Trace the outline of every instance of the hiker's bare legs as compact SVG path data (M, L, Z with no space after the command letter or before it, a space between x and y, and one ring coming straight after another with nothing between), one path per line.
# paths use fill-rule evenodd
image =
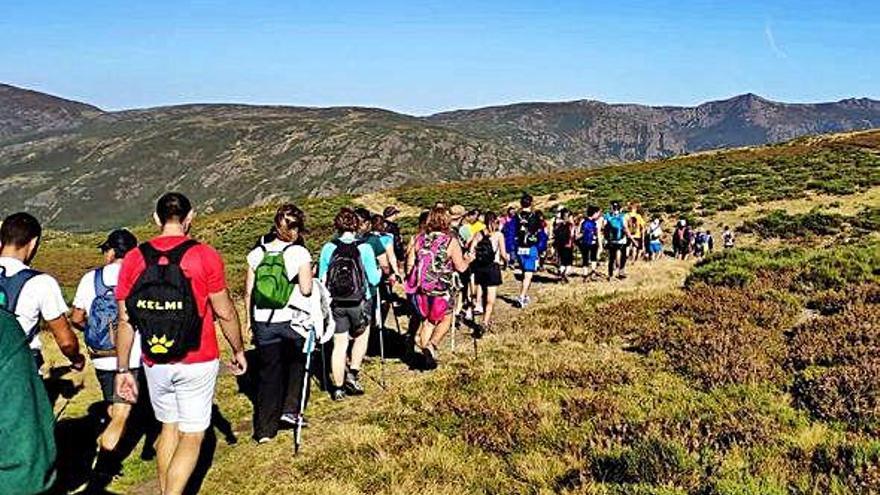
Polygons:
M433 331L428 335L427 346L433 348L432 350L437 349L442 342L446 334L449 332L453 318L453 314L450 314L445 316L441 322L434 326Z
M523 276L522 287L520 295L520 299L524 299L527 295L531 285L534 273L532 272L524 271Z
M167 470L164 490L163 495L179 495L183 493L187 483L195 468L204 436L204 432L179 432L177 446Z
M164 494L166 489L168 468L177 448L179 439L179 431L176 423L163 423L161 431L156 443L156 453L158 477L160 488L160 492Z
M347 332L345 333L336 333L333 338L333 349L331 357L331 372L333 385L336 387L342 387L345 373L347 353L349 341L349 336Z
M485 293L485 299L483 321L483 325L487 326L491 323L491 319L497 295L497 287L486 287L484 291Z
M350 364L350 369L359 370L367 351L369 339L370 330L369 326L361 335L354 339L352 346Z
M430 340L431 336L435 329L435 325L426 320L422 322L417 339L417 343L418 347L423 348L427 346Z
M477 308L482 308L485 312L485 305L483 301L484 297L484 290L482 285L476 285L474 291L474 303Z
M100 440L100 445L103 450L110 451L115 449L124 431L126 423L132 407L130 404L120 403L115 403L110 406L109 410L110 422L107 427L101 435Z

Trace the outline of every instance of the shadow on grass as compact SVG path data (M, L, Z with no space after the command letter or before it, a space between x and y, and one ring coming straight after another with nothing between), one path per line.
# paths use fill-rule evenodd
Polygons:
M150 402L145 378L142 373L139 379L140 399L131 412L124 432L114 451L99 451L97 441L109 422L108 403L104 401L95 402L89 406L84 416L63 419L56 424L55 435L57 452L56 469L56 482L49 494L62 494L77 490L81 493L94 494L112 494L107 488L115 477L123 475L123 463L136 449L139 443L144 440L140 458L145 461L153 461L156 455L154 445L162 426L155 418ZM238 442L230 423L215 404L212 411L211 426L206 433L197 464L184 493L197 494L212 464L217 445L217 431L230 446ZM51 398L65 397L69 399L71 390L67 380L53 381L53 377L58 377L64 374L59 371L51 374L45 382Z

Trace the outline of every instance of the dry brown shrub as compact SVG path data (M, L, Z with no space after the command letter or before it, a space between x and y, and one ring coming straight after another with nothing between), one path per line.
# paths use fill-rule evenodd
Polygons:
M839 313L852 306L860 303L875 304L880 304L880 283L874 282L872 283L864 283L841 290L831 290L823 291L811 297L807 303L807 307L818 312L823 315L827 316Z
M800 309L792 299L772 290L761 293L747 292L737 288L713 287L698 284L688 290L685 297L679 298L663 311L660 325L653 331L644 332L639 344L645 351L662 350L670 357L669 361L676 370L708 387L733 383L783 382L784 376L782 365L787 355L783 330L793 322Z
M586 366L582 363L570 361L566 361L555 366L537 370L525 378L524 385L532 386L541 383L548 383L552 385L559 385L570 388L604 389L610 386L630 383L633 379L633 370L626 367L614 367L612 363L599 363L595 366Z
M437 407L435 414L450 415L457 418L459 422L458 428L465 441L469 444L499 455L508 455L518 447L535 439L538 435L535 427L542 417L538 407L519 407L499 401L488 400L484 397L473 396L469 398L449 394Z
M809 465L804 467L810 470L814 480L813 484L815 493L839 493L841 485L846 487L849 493L868 494L880 493L880 453L876 446L870 447L856 439L838 444L820 445L812 454Z
M823 369L811 368L797 376L793 388L793 394L798 405L808 410L816 417L823 420L834 420L846 423L851 429L865 431L874 435L880 434L880 359L876 358L857 364L835 366Z
M789 353L788 364L791 369L800 370L812 365L827 366L859 363L866 359L880 356L880 305L859 303L837 314L808 320L793 329L789 338Z

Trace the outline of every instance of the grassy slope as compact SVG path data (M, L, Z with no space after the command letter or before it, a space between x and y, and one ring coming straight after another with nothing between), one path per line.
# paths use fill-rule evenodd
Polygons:
M877 469L878 446L869 427L851 425L844 414L817 406L804 391L834 389L830 384L810 380L806 369L789 369L780 364L788 350L772 355L734 355L740 360L734 380L702 364L717 365L718 354L679 355L680 349L699 348L700 334L665 335L661 340L647 330L682 328L677 320L649 325L650 315L620 320L621 308L636 305L661 314L688 272L688 263L666 261L649 269L636 267L631 278L619 286L592 285L587 289L539 285L536 306L522 315L502 305L500 332L483 340L480 360L474 361L466 348L444 356L447 365L431 375L411 374L395 363L389 370L390 391L381 392L370 381L371 395L338 405L316 396L311 414L315 425L307 434L308 447L299 459L289 459L290 438L259 448L245 441L232 448L221 442L204 493L263 493L272 489L310 493L514 493L569 491L581 493L786 493L854 493L876 486L863 470ZM877 157L867 150L823 143L817 152L813 143L741 153L743 167L765 167L781 153L794 163L831 159L839 180L862 192L840 197L817 195L810 188L790 189L772 207L803 211L805 204L838 203L845 214L865 206L879 206L876 184ZM549 197L560 191L579 190L578 173L447 187L436 193L427 188L393 193L418 205L448 195L466 204L499 205L516 197L524 185ZM710 165L691 158L622 168L606 180L619 185L617 195L640 198L646 171L658 166L661 174L679 174L669 186L698 191L711 188L719 173L702 169L736 167L739 158L709 156ZM213 215L200 221L197 234L221 247L233 281L241 279L239 261L255 236L264 229L270 212L264 208ZM60 274L67 285L92 259L87 256L97 237L60 235L49 240L40 262ZM248 438L250 407L230 376L222 376L217 403L243 439ZM124 476L113 485L121 492L151 493L151 465L130 458ZM789 308L805 306L804 295L775 286L786 306L761 305L757 310L781 313L777 328L790 327L798 318ZM351 200L341 198L306 202L315 239L326 238L327 211ZM739 223L758 214L751 205L717 214L697 209L690 214L708 213L706 224ZM749 201L769 198L778 177L755 174ZM79 416L98 395L90 374L87 387L68 409L67 417ZM752 273L754 261L731 260L721 273ZM849 138L849 142L877 146L876 134ZM709 307L722 306L737 293L730 292ZM802 392L797 401L791 396L796 378ZM742 341L727 350L756 349ZM680 342L678 349L661 346L665 341ZM365 373L376 376L376 363L369 364ZM687 364L678 367L670 355ZM777 343L782 331L771 333ZM786 264L803 264L802 257ZM760 241L745 235L748 244Z

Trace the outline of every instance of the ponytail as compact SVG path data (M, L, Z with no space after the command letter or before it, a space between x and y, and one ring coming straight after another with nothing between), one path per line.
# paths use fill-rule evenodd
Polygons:
M305 216L302 210L290 203L286 203L279 207L274 218L274 229L279 240L286 242L295 242L304 229L304 224Z

